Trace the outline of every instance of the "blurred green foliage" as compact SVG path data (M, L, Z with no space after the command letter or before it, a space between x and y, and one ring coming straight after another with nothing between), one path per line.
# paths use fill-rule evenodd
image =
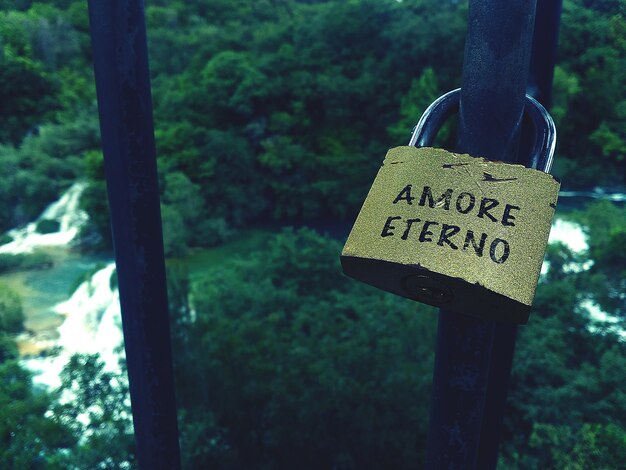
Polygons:
M49 254L40 251L36 251L31 253L20 253L16 254L2 253L0 255L0 273L19 270L43 269L52 266L53 260Z
M177 313L172 325L184 463L186 468L416 468L423 462L433 355L435 317L431 309L351 281L341 275L336 258L340 244L307 230L285 230L274 238L266 249L216 267L202 278L190 284L184 269L169 270L171 311ZM571 270L570 266L585 259L559 244L549 247L547 278L539 286L533 315L528 325L520 330L502 439L500 466L504 468L620 468L626 425L626 396L621 385L626 379L626 345L613 330L595 330L582 300L600 301L612 288L611 284L595 284L594 277L609 274L603 267L588 271ZM599 209L595 206L581 215L592 216ZM625 221L626 209L614 214ZM626 326L623 314L619 326ZM592 220L590 231L598 228Z
M41 234L46 234L58 232L60 228L60 222L56 220L52 219L42 219L37 222L36 231Z
M167 253L180 256L191 247L221 243L230 231L253 224L304 222L329 218L349 220L357 212L387 147L407 143L412 127L430 100L460 83L467 4L463 2L368 0L349 1L198 1L148 2L146 9ZM55 0L50 3L5 1L0 16L0 41L7 64L0 73L0 92L6 95L0 147L0 168L7 177L0 185L0 222L4 229L31 219L78 176L90 181L82 202L105 246L111 245L96 117L85 2ZM626 120L624 16L619 1L564 1L558 63L555 73L553 113L559 128L559 155L555 168L567 188L577 188L626 182L625 137ZM450 128L444 128L441 142L450 142Z
M275 236L268 248L219 267L191 286L190 296L177 297L184 303L171 309L181 314L174 320L173 330L184 459L188 468L404 468L423 459L423 447L414 444L425 441L434 343L434 316L430 310L407 301L355 283L342 275L337 260L340 244L305 229L296 232L288 229ZM169 281L181 283L173 272Z
M347 469L416 468L424 459L436 318L434 310L344 278L337 261L340 243L307 229L286 229L271 238L266 248L226 259L192 281L183 261L171 262L168 277L178 405L184 468L268 468L343 468ZM512 469L541 468L620 468L626 427L624 382L626 378L625 344L611 329L590 330L594 323L580 301L601 299L612 286L594 284L591 280L605 269L579 271L568 268L582 257L557 244L550 247L547 259L550 265L546 280L539 285L534 312L528 325L520 329L502 438L501 467ZM60 405L56 396L47 404L52 411L43 417L44 406L27 409L34 415L27 429L49 447L39 453L43 468L55 468L56 459L73 468L94 468L106 462L109 468L122 468L135 462L125 382L121 375L105 372L96 358L74 357L63 376L63 389L76 394L75 399ZM45 434L38 419L48 426L62 426L66 441L56 441ZM9 435L7 452L13 452L14 437ZM0 397L10 382L0 384ZM76 417L90 415L86 423ZM35 458L26 452L19 458Z
M9 288L1 283L0 286L0 334L11 333L17 333L23 330L24 315L22 309L21 300L19 296Z
M434 97L460 84L467 5L463 2L427 0L298 1L294 0L150 0L146 7L166 249L169 256L193 255L195 247L220 245L256 225L300 224L326 219L349 220L359 207L387 148L406 143L421 112ZM337 266L338 243L306 230L277 233L267 248L223 263L203 275L190 278L183 262L171 264L168 276L184 468L339 468L415 468L423 461L428 417L435 316L428 309L345 279ZM626 443L625 347L614 326L625 327L625 209L603 203L573 216L588 227L592 266L587 272L569 269L583 259L560 244L548 249L549 271L538 290L534 316L520 332L502 441L500 468L611 469L624 467ZM92 220L85 233L98 232L105 247L111 244L95 99L86 2L74 0L0 0L0 231L32 220L78 177L89 181L81 202ZM110 373L95 357L75 356L64 372L62 389L74 396L71 402L30 387L30 376L18 363L14 335L22 330L23 316L17 295L0 286L0 468L133 468L135 462L124 374ZM564 0L552 113L560 130L556 171L568 189L624 184L626 176L625 11L621 0ZM592 301L617 317L613 327L589 320L583 301ZM15 266L16 258L1 258L0 264ZM447 127L441 140L452 138Z

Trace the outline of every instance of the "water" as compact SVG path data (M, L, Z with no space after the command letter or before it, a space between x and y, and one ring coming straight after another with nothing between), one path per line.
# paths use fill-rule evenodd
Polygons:
M603 188L597 187L590 191L560 191L557 210L565 211L578 209L585 206L592 201L604 200L613 202L615 204L622 206L626 203L626 192L620 191L608 191Z
M54 305L68 299L77 284L77 280L91 273L100 266L103 266L110 261L110 256L92 254L88 255L76 253L61 247L44 249L46 253L54 260L53 267L46 269L11 273L3 275L1 281L9 286L21 295L23 309L25 314L25 327L32 335L48 339L57 337L56 330L63 318L54 312Z
M553 222L550 233L548 243L551 244L559 242L563 244L571 251L579 254L586 253L588 249L588 244L587 235L585 234L581 225L565 219L560 218L556 218ZM581 263L571 263L562 267L565 272L579 272L590 269L594 261L589 259ZM545 276L548 272L550 267L549 261L544 260L541 270L542 280L544 280Z
M611 332L619 336L622 341L626 341L626 329L621 328L618 324L620 320L618 317L608 314L601 309L592 299L586 299L581 301L579 305L582 309L586 310L592 321L588 328L592 332L601 332L603 329Z
M9 231L8 235L14 238L12 242L0 246L0 253L8 253L12 254L29 253L40 247L61 246L66 247L75 239L84 225L88 220L88 215L79 208L80 197L86 186L85 182L77 182L64 193L59 200L50 205L35 222L31 222L24 227ZM59 230L53 233L43 234L37 232L37 224L43 220L52 220L59 223Z
M549 243L561 242L567 246L572 251L578 253L585 252L588 248L587 236L584 232L582 226L574 222L559 218L556 218L553 223L549 237Z
M15 273L3 276L2 281L8 283L22 294L25 313L27 317L26 326L30 332L19 339L24 364L34 372L34 382L46 387L56 387L60 385L59 374L71 355L75 353L99 354L108 370L117 370L118 361L123 355L123 342L118 290L111 287L111 278L115 268L109 256L85 256L69 249L89 217L79 207L79 197L85 187L84 183L76 183L56 202L50 205L35 222L9 233L15 240L0 247L0 253L25 253L43 249L56 261L53 267L45 270ZM588 248L588 240L582 226L557 216L552 228L549 243L560 241L575 252L584 254ZM618 329L617 319L603 311L591 299L582 300L579 307L587 311L591 320L589 327L593 332L611 328L626 341L626 331ZM44 235L36 232L37 222L43 219L53 219L59 222L59 232ZM592 266L592 260L565 268L574 271L586 270ZM69 290L79 277L90 273L87 279L78 285L72 294ZM55 347L59 354L43 356L38 353ZM611 194L612 200L622 200L623 193ZM545 262L541 272L546 273L550 267ZM584 197L577 193L571 198Z
M578 198L584 202L586 202L590 199L603 200L614 202L626 202L626 193L622 192L611 192L599 187L595 187L592 191L561 191L559 194L559 198Z
M59 354L54 356L30 358L23 361L34 373L34 383L54 388L60 386L59 373L74 353L98 354L105 364L105 370L113 371L118 370L119 360L123 355L123 340L118 289L112 287L111 278L115 271L115 265L111 263L97 271L91 278L80 285L69 299L54 306L53 310L57 313L63 315L65 319L58 329L58 339L52 344L59 348Z
M58 200L47 207L37 220L23 227L12 230L7 234L14 240L0 247L0 253L17 254L43 251L53 259L53 266L48 269L12 273L2 276L2 280L21 295L25 317L26 332L17 338L18 345L24 364L34 372L34 382L49 387L60 386L59 374L71 355L75 353L99 354L107 370L116 370L122 353L122 335L118 290L110 286L115 267L108 255L81 255L70 249L88 219L87 214L79 208L80 197L86 186L84 182L76 182ZM52 233L42 234L37 232L37 225L42 220L55 220L58 224L58 230ZM76 286L77 279L87 276L85 280ZM54 355L44 355L51 350L59 351Z

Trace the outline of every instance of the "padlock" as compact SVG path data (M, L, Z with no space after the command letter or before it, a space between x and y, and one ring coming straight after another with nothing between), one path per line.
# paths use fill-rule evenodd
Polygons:
M509 323L527 323L540 271L561 184L548 173L521 165L499 162L429 147L405 146L389 150L362 207L341 254L341 264L346 275L390 292L431 305L440 306L488 319ZM547 131L536 128L536 140L541 142L543 158L534 158L533 165L549 167L554 149L554 128L548 113L533 99L529 105L535 108L532 118L546 121ZM410 142L415 142L421 138L414 134ZM428 127L422 118L422 131ZM430 107L431 114L438 109Z

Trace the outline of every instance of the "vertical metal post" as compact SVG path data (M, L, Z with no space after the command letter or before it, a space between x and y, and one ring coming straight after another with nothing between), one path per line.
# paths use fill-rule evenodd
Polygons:
M486 158L512 162L516 161L528 74L535 10L535 0L470 0L459 117L459 141L457 150ZM493 354L493 348L502 341L501 327L492 322L466 316L462 313L441 309L439 317L427 457L427 469L461 468L468 469L487 468L481 455L481 440L486 439L497 442L498 429L489 429L483 426L485 416L490 415L498 420L501 416L491 408L494 404L487 398L490 381L499 379L491 375L490 370L506 371L507 378L510 367ZM508 327L508 334L514 338L515 327Z
M562 0L537 0L537 9L534 32L533 44L527 93L534 97L547 109L551 107L552 91L552 84L556 59Z
M176 469L180 467L174 384L170 339L159 197L143 2L139 0L88 0L96 83L106 176L119 288L137 454L140 467L146 469Z
M481 429L481 436L479 444L477 463L477 469L495 469L497 465L500 434L506 403L507 394L514 354L517 332L516 325L495 324L491 351L492 359L489 371L485 401L489 405L485 407Z
M496 468L501 434L498 432L502 425L506 404L506 399L511 370L513 362L517 331L517 326L496 324L492 346L492 362L489 373L486 398L486 402L490 404L485 410L482 427L478 458L478 468ZM562 0L537 0L533 37L532 51L530 61L527 93L534 97L547 108L551 105L552 83L557 47L560 16L562 8Z

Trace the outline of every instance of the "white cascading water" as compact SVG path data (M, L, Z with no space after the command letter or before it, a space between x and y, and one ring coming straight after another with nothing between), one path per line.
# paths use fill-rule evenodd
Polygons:
M60 385L59 374L71 355L77 353L99 354L105 365L105 370L119 370L119 360L123 355L123 342L118 289L111 287L111 278L116 269L114 263L110 263L78 287L69 299L55 306L52 311L65 316L65 320L58 329L59 337L51 346L58 347L59 355L27 359L23 361L34 373L34 382L53 388ZM8 232L13 241L0 246L0 253L16 254L33 252L36 248L53 246L68 247L76 238L88 220L88 215L79 207L80 197L87 184L83 182L76 182L57 201L49 205L36 221ZM36 232L37 224L42 220L53 220L59 223L59 231L43 234Z
M67 317L59 328L59 338L54 345L59 347L59 355L40 358L27 359L23 361L34 373L34 382L52 388L60 385L60 372L72 354L79 353L99 354L105 365L105 370L118 370L119 360L124 355L118 289L111 287L111 277L115 271L115 265L110 263L80 285L68 300L55 306L54 311ZM79 209L79 198L86 185L80 182L73 185L59 200L48 207L35 223L30 223L26 227L8 232L15 240L0 247L0 253L18 253L31 252L35 247L52 245L68 246L75 238L88 219L88 215ZM574 252L583 253L588 249L587 237L581 225L562 219L555 219L548 243L562 242ZM585 298L579 306L587 311L591 319L610 325L618 320L602 311L594 301ZM36 231L37 222L43 219L51 219L59 221L60 227L59 232L39 235ZM592 266L592 260L571 267L572 271L586 270ZM626 331L614 328L616 332L626 341ZM542 274L548 272L549 264L544 263ZM598 330L596 326L590 323L590 330Z
M611 315L602 310L600 306L591 299L585 299L580 302L579 306L585 310L589 315L589 316L596 324L591 323L588 327L589 331L594 332L605 330L609 331L619 336L622 341L626 341L626 329L621 328L618 324L620 320L617 316Z
M626 202L626 193L620 192L608 192L601 188L597 187L590 191L559 191L559 198L564 198L571 197L578 198L582 197L590 199L602 200L606 200L614 202Z
M59 337L55 344L61 349L57 356L29 359L23 361L34 373L33 382L53 388L60 385L59 375L63 367L68 361L71 355L78 353L87 354L98 354L105 365L105 370L114 371L119 370L119 360L123 355L123 340L118 289L111 286L111 278L115 271L114 262L96 272L89 280L82 283L68 300L55 306L54 309L57 313L65 315L66 319L58 329Z
M586 252L588 249L587 235L585 234L581 225L568 220L558 218L553 221L550 233L548 243L551 244L559 242L564 244L570 250L575 253L580 254ZM590 269L593 264L593 260L587 260L582 263L571 263L563 268L565 272L581 272ZM549 269L549 262L544 260L541 271L541 275L545 276Z
M549 239L549 243L561 242L567 246L571 251L579 253L587 250L588 248L587 236L584 232L581 225L564 219L556 218L551 228Z
M31 253L35 248L45 246L66 246L74 240L83 226L88 220L88 215L79 208L80 197L87 185L83 182L76 182L57 201L48 206L38 219L22 228L16 228L7 233L14 239L9 243L0 246L0 253L18 254L19 253ZM42 220L53 220L59 222L59 231L51 233L43 234L36 232L37 224Z
M581 225L564 219L555 219L551 228L549 239L549 243L561 242L571 251L578 254L585 253L589 249L588 239ZM619 318L605 312L601 308L594 300L588 298L580 301L579 307L586 311L592 321L588 327L591 332L601 331L597 324L602 324L605 329L618 335L622 341L626 341L626 330L618 326ZM581 272L590 269L593 265L593 260L588 259L581 263L571 263L562 267L565 272ZM541 272L543 278L549 269L549 262L544 261Z

